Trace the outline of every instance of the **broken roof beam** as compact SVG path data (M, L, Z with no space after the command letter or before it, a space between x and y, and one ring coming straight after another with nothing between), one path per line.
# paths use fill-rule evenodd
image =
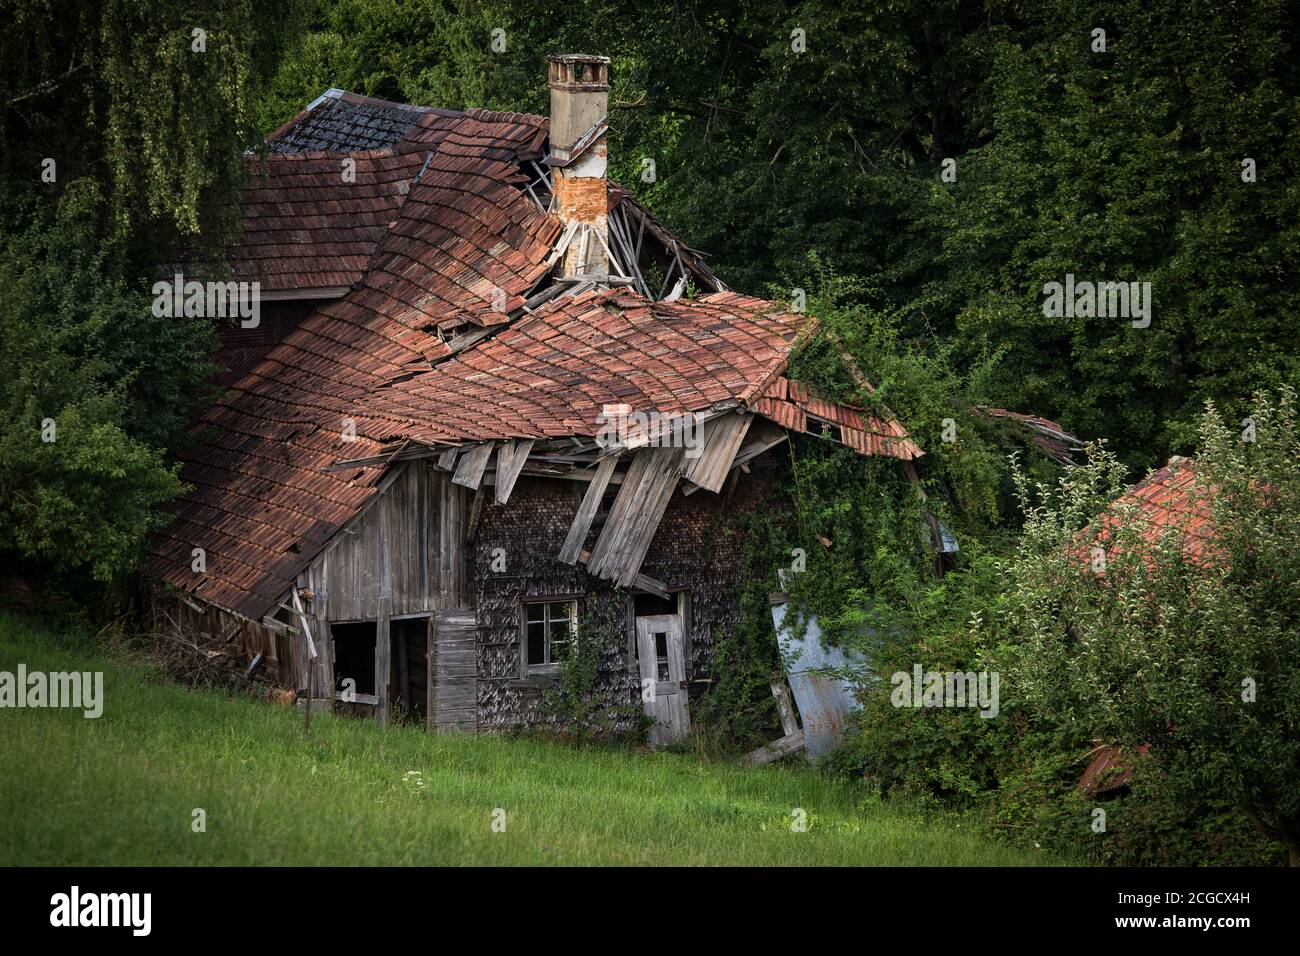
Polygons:
M460 451L459 447L453 446L444 449L440 452L436 463L436 467L444 471L452 471L455 465L457 457Z
M515 439L508 442L502 442L497 453L497 467L495 477L495 501L499 506L507 503L514 486L533 448L534 439Z
M618 461L618 456L611 456L601 461L585 493L559 554L559 560L573 565L579 557L591 525Z
M651 593L665 600L670 600L674 598L673 593L668 590L668 585L657 579L643 573L637 573L632 585L639 590ZM589 564L591 555L589 551L583 550L578 557L584 565Z
M744 445L735 456L729 467L728 472L733 472L738 469L746 468L749 462L787 440L789 436L786 430L772 427L769 423L763 423L769 425L769 431L764 431L757 440ZM689 495L700 490L700 486L691 482L683 488L683 495Z
M652 298L649 288L640 269L639 258L639 249L634 249L621 208L617 207L608 214L608 222L611 240L620 248L635 283L635 288L647 298Z
M694 419L697 427L729 412L744 408L737 400L725 400L703 411L667 413L652 417L643 423L629 412L626 421L619 424L618 432L620 441L599 443L600 457L645 447L665 446L671 442L673 433L682 429L688 419ZM606 409L619 407L610 405Z
M495 444L492 440L474 446L460 458L452 478L452 483L474 490L478 490Z
M684 469L683 448L645 448L634 457L592 553L589 569L598 576L624 586L633 585L649 548Z
M382 451L378 454L361 458L336 461L322 468L322 472L328 473L358 468L375 467L382 467L389 464L427 456L432 451L432 447L409 439L403 441L395 446L391 446L392 450Z

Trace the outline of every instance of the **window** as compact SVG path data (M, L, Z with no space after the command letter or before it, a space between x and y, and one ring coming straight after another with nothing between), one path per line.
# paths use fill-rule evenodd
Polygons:
M670 681L670 668L669 664L666 632L657 632L653 635L655 642L656 665L657 681Z
M563 601L525 602L524 660L528 669L539 668L558 663L565 659L576 636L577 601Z

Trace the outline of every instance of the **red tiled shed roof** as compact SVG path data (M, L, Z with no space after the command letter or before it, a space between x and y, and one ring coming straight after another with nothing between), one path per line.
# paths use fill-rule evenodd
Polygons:
M241 193L242 232L238 244L228 253L234 279L260 282L263 291L318 289L349 286L360 280L426 159L424 153L395 154L390 150L351 154L347 179L341 156L325 153L293 153L248 158L249 181Z
M1121 513L1135 507L1137 520L1142 521L1142 538L1153 545L1172 528L1182 536L1185 556L1194 561L1205 561L1213 527L1209 497L1199 486L1197 473L1192 459L1173 457L1167 464L1128 489L1094 524L1101 542L1106 545L1122 520Z

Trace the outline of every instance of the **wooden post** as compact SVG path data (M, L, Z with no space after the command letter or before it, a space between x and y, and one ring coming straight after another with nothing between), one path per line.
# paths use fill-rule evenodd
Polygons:
M296 581L291 590L293 608L304 635L307 652L307 697L305 703L305 723L306 733L310 736L311 726L311 713L312 697L314 693L314 675L315 661L318 655L313 641L309 624L300 598Z
M387 726L390 718L390 702L389 685L391 668L390 647L391 583L389 553L391 510L387 499L379 503L379 588L376 630L376 665L375 686L378 703L378 716L382 726Z
M427 640L426 663L427 672L426 685L426 731L432 733L434 726L434 680L435 612L428 617L427 630Z
M379 598L376 640L376 691L378 702L378 714L381 725L387 726L390 718L390 702L389 687L391 666L390 643L390 619L391 597L383 595Z
M781 721L783 734L789 736L800 730L794 714L794 710L790 697L790 692L787 688L784 680L773 680L770 684L771 692L776 700Z

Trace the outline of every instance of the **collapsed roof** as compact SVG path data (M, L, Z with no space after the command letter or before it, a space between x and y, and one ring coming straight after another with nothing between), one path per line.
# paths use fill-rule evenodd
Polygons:
M620 495L590 555L581 549L587 528L580 513L560 556L614 582L641 584L640 561L674 489L718 491L729 474L785 437L783 429L816 433L862 453L909 460L923 454L898 423L854 407L824 401L782 376L796 347L816 329L815 321L775 303L728 292L692 251L617 187L610 187L611 257L633 265L643 250L658 249L667 272L709 292L699 298L655 302L640 271L609 289L550 275L572 234L549 210L546 172L535 167L548 130L545 118L519 114L413 108L331 91L268 139L269 156L248 158L252 177L244 195L245 230L231 257L237 279L257 279L274 292L323 301L237 379L195 427L196 445L183 455L183 478L193 489L175 503L175 519L156 541L148 572L215 606L255 620L276 607L305 565L378 493L386 468L409 457L430 457L459 484L478 489L493 466L496 501L503 504L520 473L588 478L598 501L622 456ZM653 426L621 434L613 445L599 441L611 408L701 423L704 445L698 459L661 445ZM194 548L205 551L205 571L191 570Z
M372 253L388 223L405 196L405 186L421 175L421 163L434 152L445 174L451 165L460 171L476 171L522 191L543 211L551 209L550 180L544 159L549 120L536 115L473 109L460 111L399 104L332 89L266 139L267 156L248 158L250 183L240 204L245 233L228 255L236 278L261 281L264 291L310 290L316 293L343 294L338 287L359 281L366 265L366 244ZM674 278L685 278L704 291L722 291L727 288L712 272L701 253L678 239L625 189L611 182L607 188L613 247L630 274L637 263L654 264L663 274L660 298ZM353 159L351 189L342 190L341 161ZM642 281L639 290L649 297L657 292Z

